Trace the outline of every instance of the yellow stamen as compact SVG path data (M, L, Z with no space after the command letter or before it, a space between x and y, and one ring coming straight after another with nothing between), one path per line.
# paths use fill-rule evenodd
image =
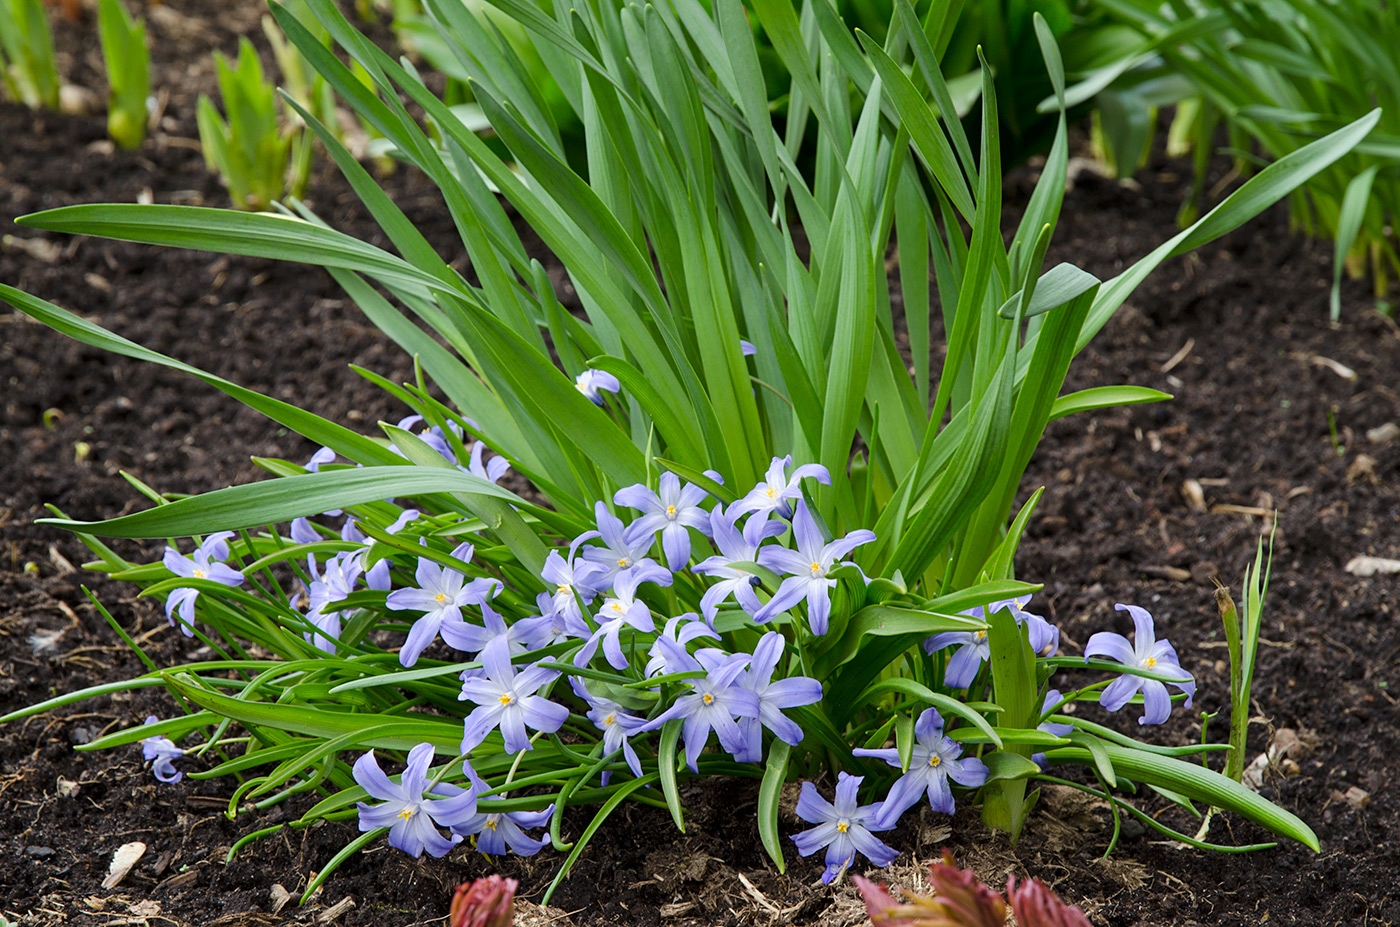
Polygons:
M839 833L847 833L849 828L849 824L846 820L842 820L837 822L837 828Z
M614 612L621 613L625 610L620 602L614 601L611 606Z
M975 632L975 636L977 640L984 640L987 636L987 632L984 630L980 630Z
M712 693L707 692L702 695L702 700L705 705L711 705L714 701L714 697Z
M616 717L615 713L609 713L605 718L603 722L605 726L610 726L614 724Z
M512 693L504 693L499 696L499 702L504 706L510 705L514 700Z
M767 496L771 498L775 497L777 494L777 490L770 486L765 490Z
M415 815L416 811L412 808L407 807L400 811L397 816L405 820L411 819Z
M556 589L557 594L568 595L572 595L574 590L567 584L559 584Z
M494 832L496 830L499 819L497 815L489 815L485 824L485 828Z
M622 558L617 561L618 566L623 567L628 567L630 564L630 560L626 558Z
M1144 668L1150 669L1156 666L1157 662L1154 657L1148 656L1143 662Z
M934 755L929 758L928 765L933 768L936 768L940 766L942 762L941 757Z
M202 579L207 577L207 574L205 570L200 568L195 568L193 571L193 577Z
M666 508L666 512L668 516L673 517L676 515L676 507L673 505L668 505Z
M440 603L447 603L447 596L443 593L439 593L434 596L434 600Z

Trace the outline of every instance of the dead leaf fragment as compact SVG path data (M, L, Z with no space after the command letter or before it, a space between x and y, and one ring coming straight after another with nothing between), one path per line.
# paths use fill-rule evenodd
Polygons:
M1373 484L1379 483L1376 473L1376 463L1375 459L1365 454L1358 454L1346 470L1346 479L1349 484L1363 481Z
M1351 559L1344 568L1347 573L1362 577L1369 577L1380 573L1387 574L1400 573L1400 560L1366 556L1358 556Z
M293 896L282 884L276 882L271 889L271 901L272 905L271 912L277 914L291 901Z
M69 798L76 796L81 788L81 784L60 776L57 780L57 790L60 797Z
M1370 799L1369 792L1354 786L1347 789L1343 796L1344 800L1355 809L1359 810L1365 808L1369 803Z
M106 889L112 889L122 881L144 854L147 848L145 843L137 841L125 844L116 850L109 868L109 873L102 883L102 887Z
M136 917L152 917L160 915L161 907L158 901L147 899L139 902L132 906L130 910L130 914Z
M1285 776L1294 775L1300 771L1298 765L1290 758L1305 755L1308 750L1295 729L1284 727L1276 730L1267 750L1254 759L1244 771L1242 777L1243 785L1257 792L1263 785L1265 775L1270 768L1276 769Z

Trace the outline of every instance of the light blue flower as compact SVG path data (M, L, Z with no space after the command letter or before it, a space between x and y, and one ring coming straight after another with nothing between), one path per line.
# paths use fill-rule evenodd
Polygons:
M603 757L609 757L621 750L625 761L635 777L640 778L643 772L639 757L627 738L645 729L648 720L627 713L621 705L609 699L595 695L588 690L585 680L570 676L570 682L576 694L590 706L587 716L603 734ZM602 784L606 787L609 773L605 772Z
M693 528L708 536L711 530L709 513L699 506L710 495L708 491L689 483L682 486L677 475L668 471L660 475L657 493L641 483L618 490L614 497L615 504L629 507L644 513L628 527L638 532L644 531L653 536L659 531L663 550L669 567L673 571L683 568L690 558L691 544L689 529ZM708 470L706 475L715 478L720 475Z
M481 653L484 675L464 680L459 699L477 702L477 706L465 719L461 753L468 753L481 743L492 730L500 729L506 753L532 749L526 728L548 733L556 732L568 717L568 709L535 693L539 688L557 677L559 672L531 664L517 675L503 640L498 638Z
M165 567L176 576L209 581L232 587L240 586L244 580L243 574L221 562L229 557L228 539L234 536L234 532L224 531L209 535L190 556L181 555L175 548L167 546L162 561ZM201 592L197 589L181 587L173 589L168 595L165 606L166 617L172 626L176 625L174 614L179 611L181 632L188 637L193 637L194 612L195 602Z
M698 651L694 658L707 674L704 678L687 681L693 691L678 697L672 706L651 721L643 730L656 730L672 719L684 718L683 735L687 764L693 772L698 772L697 763L712 730L717 734L721 747L731 754L740 753L746 748L736 718L757 717L760 709L759 698L752 690L736 683L748 663L748 655L726 655L716 649Z
M539 839L529 837L524 830L547 826L552 816L555 807L551 805L542 811L498 812L478 812L462 821L453 827L454 834L465 836L476 836L476 849L482 853L492 855L503 855L509 850L519 856L532 856L551 843L549 834L544 832ZM483 792L485 783L477 779Z
M502 456L495 456L487 463L483 464L484 442L476 441L472 448L467 469L470 474L495 484L509 471L509 464L506 458Z
M853 776L843 771L839 773L834 804L824 799L809 781L802 783L796 810L798 818L819 826L791 836L800 854L808 856L823 848L827 849L822 882L828 884L837 879L852 863L858 851L878 867L888 866L898 856L898 852L873 836L873 831L889 830L889 826L877 824L876 819L881 809L881 802L859 807L857 793L863 777Z
M381 804L358 803L359 829L366 832L382 827L389 827L389 844L417 859L425 850L434 857L442 857L462 840L461 836L444 837L436 827L452 827L471 819L476 812L476 788L465 789L446 783L440 783L429 788L426 775L435 751L430 743L420 743L411 750L399 783L395 783L384 774L371 750L356 760L353 769L354 780L372 797L379 800ZM475 778L469 767L464 764L469 773Z
M780 740L794 746L802 742L804 734L800 726L782 713L780 709L798 707L816 703L822 699L822 686L818 680L803 676L793 676L773 681L772 676L782 656L785 645L783 634L768 631L761 639L750 660L749 668L738 681L739 685L754 692L760 704L757 717L741 717L738 722L745 749L735 753L734 759L739 762L762 762L762 727L766 727Z
M152 772L159 781L170 784L178 783L184 774L173 766L173 759L183 756L184 751L163 735L153 735L141 741L145 760L154 760ZM144 722L145 725L154 724L159 720L156 715L148 715Z
M616 393L620 391L620 383L614 375L603 371L591 369L586 369L577 376L575 383L577 389L592 402L600 407L604 405L604 399L600 391L605 391Z
M1135 624L1135 639L1131 644L1125 636L1110 632L1098 632L1091 636L1084 651L1086 661L1092 656L1103 656L1121 663L1168 677L1171 684L1186 694L1185 707L1191 706L1195 688L1193 676L1181 667L1177 654L1167 640L1156 641L1154 619L1144 608L1119 603L1115 608L1129 612ZM1161 724L1169 717L1171 705L1170 697L1163 682L1125 673L1101 691L1099 702L1106 710L1115 711L1122 707L1140 690L1144 700L1144 714L1139 720L1140 725Z
M613 589L613 594L605 599L597 615L598 626L574 659L574 664L581 667L588 664L601 642L607 662L615 669L624 669L628 664L628 658L621 649L620 634L624 626L645 633L655 632L655 626L649 606L643 601L636 598L637 588L642 582L652 582L667 586L673 581L671 573L652 561L646 560L619 575Z
M965 689L972 685L981 667L991 656L986 630L942 632L931 636L924 641L924 649L930 654L952 646L958 647L945 668L944 685L952 689ZM1059 644L1059 630L1042 617L1022 610L1030 601L1030 595L991 602L986 608L979 606L959 613L982 620L1004 609L1009 610L1017 623L1026 625L1030 645L1036 656L1047 657L1054 654Z
M423 616L412 625L399 655L401 664L406 667L413 666L422 652L437 636L445 620L461 622L461 608L469 604L482 605L502 587L499 581L487 578L477 578L468 583L463 573L425 558L420 558L415 575L419 587L396 590L388 595L386 602L388 609L423 611ZM468 563L475 551L471 543L464 543L453 549L451 557Z
M691 672L699 667L686 649L687 644L702 637L719 640L720 636L711 623L700 619L695 613L685 613L667 620L662 632L653 643L649 652L649 659L643 674L649 678L663 673Z
M876 819L882 827L893 827L901 814L927 793L932 809L951 815L954 811L954 802L948 779L967 787L976 787L984 784L990 772L981 760L974 757L962 758L963 745L943 735L944 724L941 715L932 707L923 711L915 725L915 743L912 750L909 770L893 784ZM903 768L897 748L879 749L856 748L852 752L856 755L883 759L896 769Z
M793 520L793 528L796 551L773 545L759 549L759 564L780 573L790 574L773 596L753 617L762 624L805 599L808 607L808 619L813 635L826 634L829 625L830 605L830 589L838 583L828 575L843 557L856 547L875 540L874 532L866 529L856 529L841 539L826 543L803 501L799 501Z
M720 553L711 556L692 567L692 572L719 579L707 588L700 601L701 610L708 621L713 621L721 603L730 596L752 617L763 607L754 590L759 581L757 575L733 565L737 563L756 563L761 542L786 532L786 526L782 521L768 519L767 515L754 515L748 519L741 534L736 523L741 514L732 505L727 513L717 506L710 514L711 536Z
M773 457L765 478L731 508L730 513L736 515L750 512L761 514L776 512L783 518L791 518L793 513L792 500L802 499L801 480L810 477L827 486L831 485L829 470L820 464L807 464L798 466L789 477L786 473L786 468L791 465L792 457L788 455L783 458Z
M657 566L647 555L652 545L654 535L643 526L636 523L625 526L621 520L610 512L603 501L595 503L595 516L598 530L587 532L572 541L575 547L583 541L595 538L602 539L604 547L592 546L583 548L580 555L584 560L597 566L600 572L589 577L589 582L600 591L613 585L632 570L648 565Z
M1056 722L1045 720L1037 725L1037 730L1059 737L1065 737L1074 731L1073 724ZM1062 693L1056 689L1049 689L1044 697L1040 711L1042 716L1046 714L1059 705L1063 698ZM1047 766L1047 758L1043 752L1033 754L1030 759L1043 769Z

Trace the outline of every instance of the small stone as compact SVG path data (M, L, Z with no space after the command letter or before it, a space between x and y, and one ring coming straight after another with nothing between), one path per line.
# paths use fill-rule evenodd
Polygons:
M1372 444L1381 445L1391 443L1400 438L1400 426L1393 422L1388 422L1375 428L1368 429L1366 433L1367 440Z
M1358 810L1365 808L1369 803L1370 797L1368 792L1358 787L1353 786L1347 789L1343 796L1346 802L1354 808Z
M56 852L53 848L46 846L29 846L24 849L27 856L38 859L44 859L53 856Z

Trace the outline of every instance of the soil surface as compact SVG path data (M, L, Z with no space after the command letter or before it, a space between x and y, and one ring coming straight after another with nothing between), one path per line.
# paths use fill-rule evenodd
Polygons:
M1281 208L1151 277L1073 366L1068 389L1130 382L1173 392L1175 401L1067 419L1051 426L1025 484L1045 489L1021 550L1018 574L1047 586L1037 601L1075 654L1095 630L1129 630L1114 602L1147 606L1198 680L1198 703L1153 735L1166 744L1199 740L1201 711L1228 710L1228 674L1210 578L1235 586L1259 539L1278 521L1248 755L1294 734L1289 775L1267 775L1263 792L1311 824L1323 843L1320 855L1295 845L1239 856L1192 850L1132 826L1107 859L1108 810L1069 791L1049 787L1018 846L986 830L970 806L951 819L926 811L889 839L905 853L882 877L908 887L945 846L994 886L1010 873L1040 876L1103 925L1384 924L1400 922L1400 820L1391 765L1400 754L1395 575L1348 573L1353 556L1400 558L1400 443L1374 430L1400 420L1400 334L1372 309L1361 284L1348 285L1341 324L1325 321L1331 245L1296 238ZM256 33L259 4L202 2L150 6L157 86L170 88L160 131L137 153L111 151L101 117L40 114L0 103L0 219L6 220L0 280L60 304L142 344L368 432L406 412L348 368L353 363L401 381L412 368L322 273L290 265L47 235L7 225L14 216L75 202L228 203L194 146L194 92L210 87L209 48L233 51L238 32ZM414 861L381 843L343 865L310 906L276 908L276 884L295 895L355 832L353 821L282 834L226 857L239 837L301 813L307 802L229 822L227 782L156 783L133 748L93 754L73 749L105 732L176 710L165 695L149 690L83 702L0 730L0 915L26 925L271 925L314 922L389 927L444 922L453 884L494 870L493 861L460 849L447 859ZM0 314L0 712L142 670L82 591L86 585L158 662L186 654L186 642L135 589L80 570L88 552L67 534L31 524L51 504L76 517L107 517L146 506L121 472L166 492L199 492L259 477L250 455L304 458L313 448L217 392L177 373L86 349L13 312ZM738 779L685 785L688 831L678 835L664 811L624 807L602 829L546 911L524 903L521 922L588 925L859 924L865 918L851 888L819 885L820 864L788 852L786 875L766 861L753 822L755 784ZM1157 158L1132 185L1078 172L1051 254L1107 279L1169 236L1189 181L1187 165ZM460 254L451 224L429 183L402 169L383 183L444 256ZM378 240L347 187L322 166L306 200L334 226ZM93 25L60 24L58 42L67 78L103 93ZM550 851L499 865L536 902L563 859ZM100 887L115 849L136 840L150 849L114 890ZM1217 818L1210 838L1237 845L1266 839L1254 825ZM1143 804L1180 831L1197 824L1163 801ZM1010 181L1023 202L1034 176L1029 167ZM155 559L160 546L123 545L126 556ZM564 832L574 837L588 819L575 813Z

